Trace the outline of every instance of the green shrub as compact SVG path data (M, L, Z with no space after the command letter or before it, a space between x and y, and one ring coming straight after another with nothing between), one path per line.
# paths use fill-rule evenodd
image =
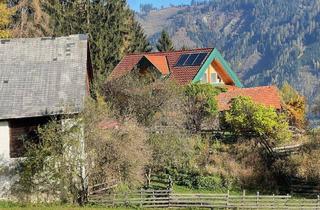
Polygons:
M195 171L176 171L176 173L171 175L174 181L174 183L182 186L186 186L190 188L196 188L197 179L199 175L199 173Z
M187 128L195 133L201 130L201 126L205 119L217 117L218 116L218 112L216 96L220 93L225 91L224 87L215 86L208 84L193 83L187 86L185 90L185 94L187 97L187 113L188 119L187 124Z
M225 89L221 87L217 86L217 87L210 84L193 83L193 84L188 85L186 88L186 96L196 104L198 103L198 106L200 103L206 113L217 114L217 102L215 98L219 93L224 92L225 92Z
M211 176L201 176L197 177L197 187L198 189L213 190L213 191L220 190L224 188L223 183L223 181L220 176L213 175Z
M285 114L279 114L274 108L263 106L265 105L257 104L250 98L241 96L233 99L232 101L230 110L226 112L223 119L227 128L233 133L237 136L241 136L256 137L267 138L271 140L276 140L272 143L284 142L291 139L291 134Z

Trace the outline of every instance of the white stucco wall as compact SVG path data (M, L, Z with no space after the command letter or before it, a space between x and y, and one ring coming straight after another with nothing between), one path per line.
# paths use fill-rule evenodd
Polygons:
M7 198L11 184L12 178L9 174L10 162L10 139L9 126L7 121L0 121L0 199Z
M0 158L5 159L9 159L10 157L10 140L9 125L7 121L0 121Z

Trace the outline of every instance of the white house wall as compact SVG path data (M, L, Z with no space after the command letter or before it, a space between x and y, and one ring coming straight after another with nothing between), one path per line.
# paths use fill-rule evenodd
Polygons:
M9 125L8 121L0 121L0 158L5 159L9 159L10 157L10 134Z

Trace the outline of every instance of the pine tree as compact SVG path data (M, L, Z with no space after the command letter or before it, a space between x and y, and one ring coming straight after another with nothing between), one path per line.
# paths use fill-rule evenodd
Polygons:
M9 23L10 25L11 20L12 10L8 8L4 1L2 0L0 0L0 38L9 38L11 36L11 32L8 28Z
M133 38L130 50L128 51L133 52L150 52L152 49L152 47L147 39L146 35L145 35L143 30L141 26L138 22L135 21L133 24L132 31L133 34L132 35Z
M181 50L190 50L190 49L187 45L183 45L181 48Z
M105 79L122 58L126 54L130 52L150 51L151 49L141 27L134 18L134 14L129 8L125 0L78 0L72 1L52 0L50 11L54 26L54 35L57 36L81 33L87 33L90 38L90 49L93 66L98 84L102 84Z
M91 8L91 3L86 0L76 0L72 1L64 0L51 0L47 6L47 10L50 14L53 26L53 36L66 36L72 34L89 33L89 24Z
M168 33L164 30L163 30L161 34L161 36L156 46L158 50L158 51L162 52L173 51L174 49L173 44L170 38Z

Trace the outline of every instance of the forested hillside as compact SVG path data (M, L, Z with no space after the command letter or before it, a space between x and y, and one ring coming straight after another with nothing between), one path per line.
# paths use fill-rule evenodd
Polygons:
M275 84L279 86L286 80L307 97L310 106L314 103L316 97L320 96L320 21L320 0L299 0L287 1L263 0L259 1L253 0L213 0L200 3L193 2L191 6L187 5L156 10L144 10L137 16L153 44L157 39L162 29L167 30L172 38L178 50L183 46L194 47L217 47L224 55L241 78L244 84L248 86Z

